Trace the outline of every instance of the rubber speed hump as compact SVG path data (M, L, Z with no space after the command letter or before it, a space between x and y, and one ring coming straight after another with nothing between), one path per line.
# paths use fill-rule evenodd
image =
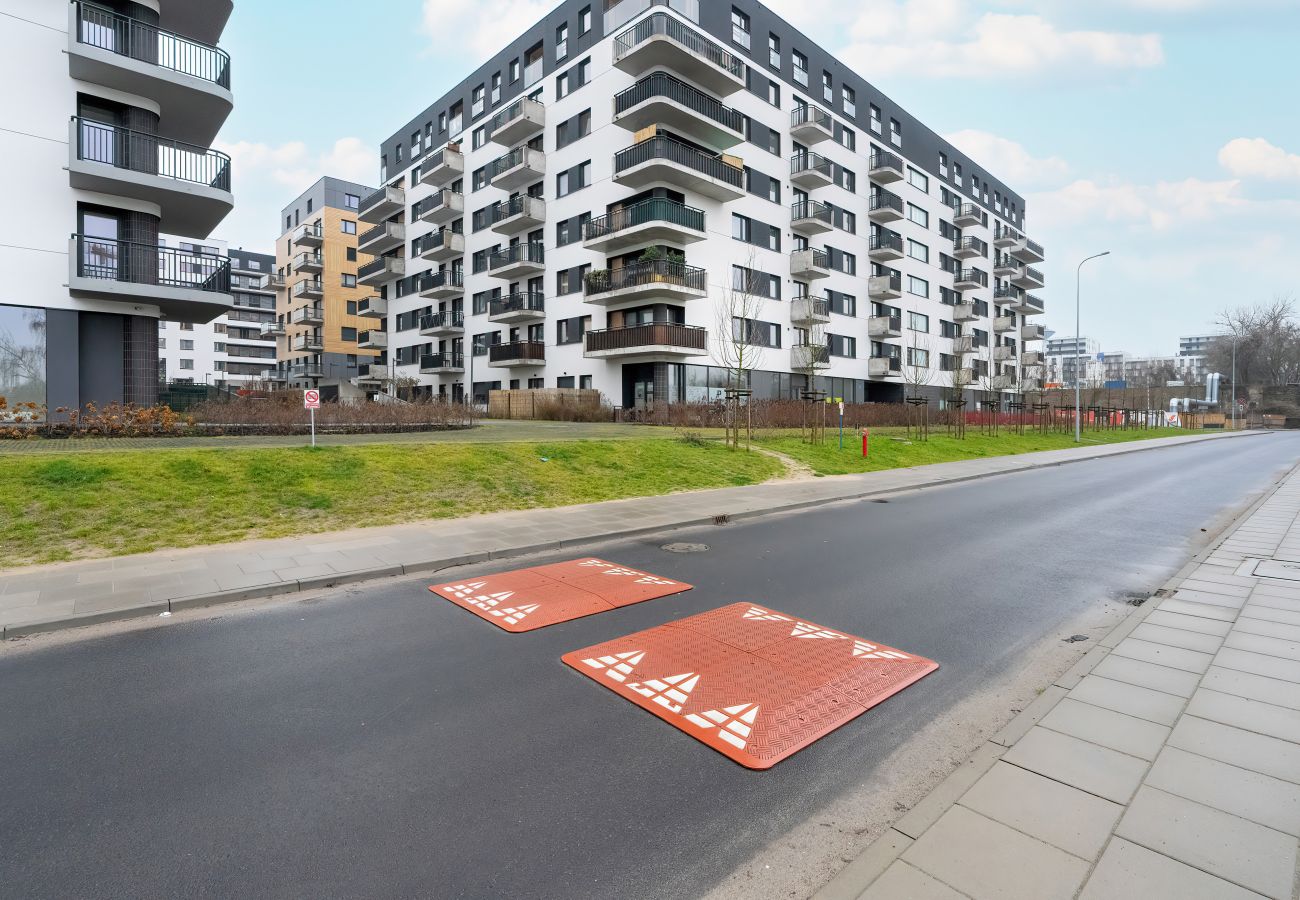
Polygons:
M749 769L768 769L939 668L933 661L758 606L741 602L567 654L562 659L566 664Z
M463 582L431 586L429 590L509 632L523 632L690 590L693 586L595 558L585 558L544 566L517 570L469 579Z

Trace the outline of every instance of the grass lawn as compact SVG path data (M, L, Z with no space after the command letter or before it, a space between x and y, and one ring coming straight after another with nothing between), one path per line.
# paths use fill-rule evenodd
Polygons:
M0 569L49 562L475 514L499 510L550 507L714 487L757 484L783 473L781 461L758 453L733 453L718 445L695 445L675 440L645 439L624 441L493 444L375 445L324 448L162 449L0 457Z
M1074 447L1073 434L1052 433L1044 435L1028 432L1022 436L1003 430L996 436L982 434L975 428L968 429L964 440L950 437L940 429L932 432L929 441L908 441L904 428L871 429L869 457L861 457L861 437L846 430L843 450L838 450L838 433L828 427L826 444L814 446L803 443L797 433L757 441L756 446L769 448L806 464L818 475L836 475L914 466L968 459L1061 449ZM1084 446L1204 433L1181 429L1154 429L1149 431L1084 432Z

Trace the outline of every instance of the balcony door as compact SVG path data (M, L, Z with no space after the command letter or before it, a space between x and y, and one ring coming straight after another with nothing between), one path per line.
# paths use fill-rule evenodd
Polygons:
M80 158L85 160L119 166L123 164L118 129L121 123L121 109L102 100L81 96L78 102L79 131L78 135Z
M79 234L81 235L80 274L85 277L117 281L123 273L124 260L120 258L122 250L121 239L122 225L121 216L109 210L97 208L82 208L79 212Z

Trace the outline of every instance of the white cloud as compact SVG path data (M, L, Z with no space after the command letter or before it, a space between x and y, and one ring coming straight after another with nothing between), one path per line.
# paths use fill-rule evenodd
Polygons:
M437 51L454 55L467 51L479 60L485 60L526 28L543 18L555 5L555 0L423 0L423 28L437 43Z
M943 136L949 142L967 154L983 168L1008 184L1015 185L1020 191L1059 185L1070 174L1070 166L1065 160L1055 156L1042 158L1035 157L1019 143L984 131L968 129Z
M1238 178L1258 178L1274 180L1300 180L1300 155L1290 153L1262 138L1236 138L1219 150L1218 161L1224 169Z
M1167 231L1180 225L1213 222L1221 216L1249 207L1251 203L1239 194L1239 181L1210 181L1194 178L1144 185L1115 180L1098 182L1090 179L1077 180L1057 190L1032 194L1026 198L1034 229L1041 223L1049 227L1083 229L1100 224L1125 224L1142 230Z

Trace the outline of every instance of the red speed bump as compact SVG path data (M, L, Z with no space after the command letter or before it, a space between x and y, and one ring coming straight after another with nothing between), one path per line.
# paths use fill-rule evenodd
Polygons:
M544 566L517 570L469 579L462 582L431 586L429 590L509 632L519 633L690 590L693 586L595 558L585 558Z
M936 662L755 605L741 602L563 655L563 662L742 765L752 769L768 769L939 668Z

